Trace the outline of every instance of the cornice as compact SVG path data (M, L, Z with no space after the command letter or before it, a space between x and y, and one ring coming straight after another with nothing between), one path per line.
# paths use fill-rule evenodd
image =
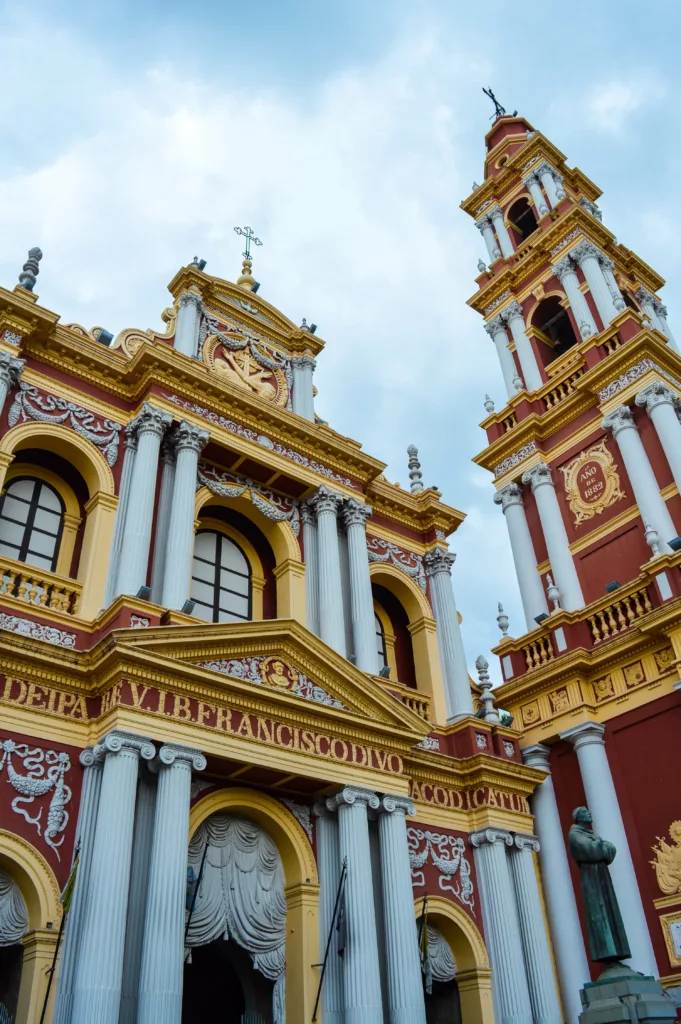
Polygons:
M438 528L448 536L454 532L465 519L465 514L443 503L440 499L440 493L434 488L428 488L418 494L414 495L388 482L377 478L370 483L366 492L367 501L371 504L376 514L421 533ZM401 543L407 543L407 538L401 538Z

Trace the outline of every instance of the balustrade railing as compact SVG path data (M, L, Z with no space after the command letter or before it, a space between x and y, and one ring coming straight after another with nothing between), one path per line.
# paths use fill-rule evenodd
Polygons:
M591 630L594 644L598 644L609 637L617 634L629 628L631 624L653 609L646 586L630 594L626 594L606 607L589 616L587 620Z
M545 634L534 639L528 644L522 648L522 652L525 658L528 670L532 670L548 663L553 660L555 656L550 634Z
M12 597L33 606L71 614L76 614L82 588L78 582L66 579L50 572L10 559L0 558L0 597Z

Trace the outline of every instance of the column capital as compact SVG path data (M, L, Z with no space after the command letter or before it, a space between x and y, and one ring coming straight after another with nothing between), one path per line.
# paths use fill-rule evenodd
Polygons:
M640 407L644 407L649 414L653 408L666 403L674 408L675 404L678 399L678 395L667 385L660 381L655 381L636 395L635 400L635 404Z
M544 744L538 743L529 746L521 750L521 754L523 761L527 766L540 769L550 773L550 748Z
M579 201L579 205L585 209L597 219L602 222L602 212L595 203L582 196Z
M580 265L588 258L594 258L600 262L603 257L602 251L590 241L586 240L582 240L569 251L568 255Z
M562 283L566 275L575 273L575 266L569 253L561 258L558 262L552 266L553 273Z
M327 798L325 799L316 801L312 807L312 811L315 817L320 818L329 818L335 815L337 811L337 806L334 801L332 806L328 806L332 802L332 798Z
M94 755L104 757L111 753L116 754L124 750L131 750L144 760L152 760L156 754L156 749L152 741L147 737L118 730L113 730L104 736L94 749Z
M494 504L501 505L504 514L510 506L515 505L523 506L522 486L516 482L511 482L503 488L495 492L493 499Z
M484 229L491 225L491 219L488 211L482 215L479 220L475 222L476 228L482 233Z
M497 217L501 217L503 220L503 212L499 204L495 203L485 214L491 219Z
M347 786L332 796L327 798L327 808L332 811L338 807L343 806L352 806L356 804L364 804L368 810L378 810L380 803L380 799L376 793L363 787Z
M198 312L201 312L203 307L201 295L197 292L191 290L183 292L180 296L178 303L179 307L184 307L192 304Z
M314 507L308 499L300 504L300 513L302 521L304 525L316 525L316 515Z
M294 368L303 369L309 369L313 371L316 369L316 360L308 354L301 355L292 356L291 363Z
M142 408L138 414L128 425L132 434L133 430L138 437L143 433L147 432L154 433L161 439L172 423L172 415L155 407L148 402L144 402Z
M372 507L366 504L360 502L354 498L350 498L342 504L341 513L343 521L346 527L357 526L366 527L367 520L371 517L372 511Z
M437 547L432 550L427 552L424 557L425 569L427 576L433 577L441 573L446 573L451 576L451 569L456 559L456 555L439 547Z
M414 803L411 799L407 797L385 794L381 800L381 812L390 814L395 813L400 813L406 816L413 816L416 812L416 808Z
M184 764L195 771L202 771L206 768L207 762L205 757L200 750L170 743L162 745L158 753L158 759L163 766L169 767L176 763Z
M499 313L490 321L484 324L484 329L492 339L497 333L506 333L506 320L504 314Z
M612 436L616 438L620 431L627 429L632 429L637 430L636 424L634 423L631 409L625 405L621 405L612 412L601 421L601 427L612 432Z
M210 439L210 435L208 431L188 422L183 420L172 432L168 439L170 444L174 446L176 454L183 450L189 450L194 451L198 456Z
M571 728L560 734L560 738L569 742L578 750L582 747L590 745L596 745L604 747L605 743L604 738L605 726L599 722L593 721L587 721Z
M532 491L534 494L539 486L546 485L555 486L552 476L551 468L545 462L541 462L536 465L524 473L522 477L522 483L531 485Z
M522 308L519 302L514 298L511 303L503 309L503 314L509 323L512 320L518 318L522 319L524 326L524 316Z
M313 507L318 517L322 513L330 513L336 516L343 501L343 496L329 489L325 484L322 484L314 495L308 499L309 504Z
M668 313L667 307L656 297L653 297L653 307L655 312L659 317L666 318Z
M648 304L654 305L656 298L652 292L642 287L640 287L635 291L634 296L641 305Z
M522 178L522 183L525 187L529 189L531 184L539 180L539 176L536 168L529 170L527 174Z
M546 160L542 160L539 164L535 165L534 172L538 177L543 173L549 173L553 177L555 177L557 173L551 164Z
M169 465L174 466L176 462L176 450L174 445L172 442L172 435L170 436L166 435L161 445L160 458L163 465Z
M97 767L102 767L105 753L101 745L93 747L88 747L81 751L79 758L79 762L84 768Z
M475 848L478 848L487 845L493 846L497 844L504 846L513 846L513 837L509 831L496 828L488 828L469 833L469 844Z
M21 377L25 364L25 360L12 356L6 352L0 352L0 381L5 384L8 389L16 385Z
M515 833L513 836L513 847L521 851L528 849L536 853L540 851L540 843L537 837L533 835L520 833Z

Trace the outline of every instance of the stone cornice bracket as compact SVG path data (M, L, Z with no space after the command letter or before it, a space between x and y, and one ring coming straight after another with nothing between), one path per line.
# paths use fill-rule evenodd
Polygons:
M365 804L368 810L375 811L379 809L381 801L376 793L363 787L347 786L340 791L332 796L326 799L327 808L331 811L343 805L351 806L355 804Z
M353 497L343 503L341 510L342 519L346 527L358 525L365 525L367 521L372 515L372 507L358 501Z
M414 803L411 799L407 797L385 794L380 801L381 807L381 811L387 813L401 813L407 816L414 816L416 812L416 808Z
M484 845L494 845L498 843L508 847L513 846L513 838L510 832L496 828L488 828L469 833L469 844L475 848L478 848Z
M581 747L592 745L602 746L605 743L603 738L605 730L605 726L601 723L593 721L588 721L575 726L560 734L560 739L570 742L577 750Z
M117 730L113 730L107 734L95 748L95 754L100 756L112 753L116 754L128 750L134 750L143 760L152 761L156 754L156 749L153 743L149 738Z
M158 759L161 764L167 767L176 763L184 764L191 770L198 771L202 771L206 768L207 762L205 757L200 750L170 743L162 746L158 753Z
M538 839L536 836L522 833L515 833L513 836L513 846L517 849L522 851L528 849L536 853L538 853L540 849L540 844Z
M208 431L188 422L183 420L168 436L168 443L174 447L176 454L182 450L187 449L194 451L198 456L210 439L210 435Z
M522 483L531 485L533 494L539 486L546 485L555 486L552 476L551 468L545 462L540 462L522 475Z
M508 508L513 505L518 505L523 506L523 501L522 488L520 484L515 482L511 482L503 488L495 492L493 499L494 504L501 505L504 514Z
M670 404L673 408L678 400L678 395L667 385L660 381L655 381L648 386L636 395L635 400L635 404L640 407L645 407L646 411L650 412L652 408L664 404Z
M543 744L533 744L523 749L521 752L524 764L532 768L536 768L544 771L550 774L550 748Z
M141 433L148 432L156 433L161 438L172 424L172 415L157 408L145 401L139 413L128 425L126 429L126 434L134 435L138 438Z
M451 569L456 559L456 555L441 548L437 547L425 554L424 559L426 573L430 578L440 573L446 573L451 576Z
M336 515L343 502L343 496L333 491L324 484L322 484L314 495L308 499L309 504L313 507L318 517L320 513L329 513Z
M8 390L17 384L23 372L25 365L25 360L15 357L4 351L0 351L0 382L4 383Z
M615 438L623 429L632 429L637 430L636 424L634 423L631 409L625 405L621 405L608 415L601 421L601 427L606 430L610 430Z

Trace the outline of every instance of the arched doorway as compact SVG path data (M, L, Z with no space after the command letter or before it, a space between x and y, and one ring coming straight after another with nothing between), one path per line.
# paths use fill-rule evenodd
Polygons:
M16 882L10 874L0 867L0 1024L14 1021L18 1006L21 983L23 962L23 952L22 939L28 929L28 911L22 894Z
M207 1021L219 1019L220 1024L273 1024L272 1009L274 983L266 978L254 968L251 957L232 940L217 939L210 943L192 950L192 961L185 966L182 1019L183 1024L203 1024Z
M428 960L429 968L426 978L426 1016L427 1024L462 1024L460 997L456 978L457 970L456 962L450 946L446 939L435 925L427 924L428 942Z

